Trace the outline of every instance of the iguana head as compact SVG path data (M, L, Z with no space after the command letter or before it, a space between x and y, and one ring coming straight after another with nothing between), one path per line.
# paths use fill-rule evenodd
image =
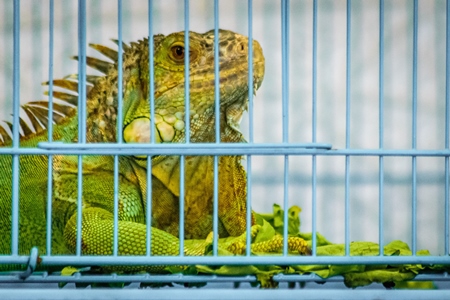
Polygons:
M190 111L190 141L195 142L214 142L214 112L215 90L214 59L214 30L202 34L190 32L189 52L184 46L184 31L165 36L154 35L154 62L155 136L155 142L183 142L185 129L184 106L185 101L184 56L189 53ZM248 89L248 38L230 31L219 30L219 90L221 117L221 140L239 141L240 136L238 132L240 117L247 107ZM150 142L149 63L148 39L129 45L123 44L123 94L124 118L122 126L125 142ZM113 61L109 62L87 56L87 64L105 75L99 76L87 76L87 142L115 142L117 126L118 74L117 68L118 52L102 45L91 44L89 45ZM66 78L53 81L53 85L64 91L53 90L53 97L63 100L62 105L54 104L53 122L57 124L63 123L76 114L75 107L81 98L77 95L78 75L71 75ZM21 139L29 139L37 135L46 135L48 101L34 101L22 106L31 123L31 127L20 117ZM264 57L258 41L253 41L253 92L260 87L264 74ZM0 125L0 145L10 142L10 134L6 126ZM230 129L234 129L235 136L224 132ZM78 136L74 130L71 140L76 141ZM11 128L11 123L5 123Z
M191 142L214 142L214 122L215 84L214 61L214 30L201 34L190 31L189 51L185 51L184 32L174 33L164 37L159 36L155 39L154 62L155 82L154 86L155 112L155 142L185 142L185 55L189 53L190 130L191 134L190 138ZM241 115L247 107L248 91L248 38L230 31L219 30L219 91L221 118L221 131L222 139L227 139L224 133L225 127L238 129ZM140 84L142 88L142 94L139 100L135 95L129 95L132 100L128 102L124 122L124 141L129 142L150 142L150 104L147 97L149 89L148 50L141 59L140 68ZM264 74L264 58L261 47L257 41L253 41L253 85L250 89L255 91L260 87ZM125 102L129 100L124 94Z

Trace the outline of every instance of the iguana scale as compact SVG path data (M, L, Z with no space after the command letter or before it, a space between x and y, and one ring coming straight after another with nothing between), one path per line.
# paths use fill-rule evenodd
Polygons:
M214 142L214 30L201 34L190 32L190 51L184 50L184 32L154 36L155 98L155 141L162 143L184 143L184 53L190 53L190 142ZM112 253L113 207L113 156L85 156L83 160L82 254L108 255ZM247 106L248 38L233 32L221 30L219 35L220 75L220 142L246 142L239 130L240 119ZM152 255L178 255L179 156L157 156L152 158ZM144 40L123 46L123 131L124 143L149 142L150 131L148 41ZM146 253L145 217L146 197L146 158L121 156L119 166L119 254L142 255ZM45 254L46 228L47 156L28 155L20 157L19 214L19 254L28 254L32 246L38 246L40 254ZM116 142L117 92L117 52L101 45L90 45L111 59L113 63L88 58L86 63L103 72L104 76L88 77L87 114L87 142ZM76 229L77 157L56 155L53 160L52 254L69 254L75 252ZM209 156L187 156L185 168L185 232L188 239L205 239L212 229L213 158ZM68 143L77 142L78 130L76 106L78 95L65 91L53 93L55 97L62 99L63 104L54 104L53 120L47 120L47 101L35 101L22 106L30 121L31 128L22 118L20 124L22 133L20 147L36 147L38 142L47 140L47 122L54 121L53 140ZM246 175L239 156L222 156L219 160L219 237L243 235L245 229L246 203ZM11 209L12 159L10 155L1 155L0 160L1 179L0 218L0 254L9 254L11 250ZM264 73L264 57L259 43L253 40L254 91L260 87ZM280 237L272 241L251 245L259 252L280 250ZM303 254L309 252L306 242L297 237L289 239L289 248ZM76 93L78 83L72 78L53 81L55 85ZM7 129L0 126L0 145L7 147L12 144ZM197 246L187 243L184 252L188 255L202 255ZM235 249L231 247L234 253L242 253L242 247Z

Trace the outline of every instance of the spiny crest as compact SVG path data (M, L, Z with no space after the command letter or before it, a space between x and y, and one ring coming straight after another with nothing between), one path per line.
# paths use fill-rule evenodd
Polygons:
M52 120L53 124L61 124L67 117L71 117L75 115L78 102L78 74L71 74L62 79L57 79L53 80L53 86L63 89L60 91L52 91L53 97L62 101L53 103ZM38 100L29 102L20 106L29 120L24 119L22 115L19 118L19 128L20 136L23 137L44 132L48 127L49 117L48 119L49 102L46 100ZM113 61L113 62L106 61L91 57L86 58L87 65L105 74L112 68L117 61L118 55L117 51L102 45L96 44L90 44L89 46ZM7 121L0 122L0 147L12 141L12 134L13 126L11 122ZM102 75L86 75L86 90L88 94L93 86ZM123 42L123 50L129 49L128 45ZM49 85L49 82L44 82L43 85ZM43 94L49 95L48 90ZM78 60L77 55L72 58ZM117 45L119 41L113 40Z

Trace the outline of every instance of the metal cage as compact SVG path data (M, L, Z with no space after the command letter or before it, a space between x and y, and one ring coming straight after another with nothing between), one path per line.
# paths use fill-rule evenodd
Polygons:
M86 75L87 42L106 43L107 39L118 37L119 44L161 32L168 33L179 30L203 32L209 29L228 28L259 40L266 56L266 77L256 97L250 90L248 113L241 122L248 144L165 144L139 145L86 143L84 125L80 125L79 144L67 145L50 141L40 143L38 148L21 148L16 141L11 148L0 148L0 155L13 155L13 177L18 178L18 156L30 154L56 155L61 154L82 156L95 154L119 155L180 155L182 162L186 155L215 155L217 176L217 157L221 155L244 155L243 164L248 174L248 206L257 211L269 211L275 202L286 208L293 204L301 207L302 232L312 232L312 257L296 257L285 254L278 256L208 256L204 257L98 256L81 256L81 238L79 234L77 255L69 256L41 256L42 263L49 265L129 264L208 265L263 265L438 264L449 265L450 133L450 2L445 0L425 1L328 1L322 0L300 1L176 1L102 1L5 1L1 3L3 19L0 23L0 58L3 120L12 112L13 140L18 141L20 104L36 98L41 93L40 82L78 70L81 83ZM218 298L240 297L244 298L303 297L312 299L333 298L421 298L434 299L450 297L447 273L418 274L415 281L434 281L438 290L422 291L385 290L381 285L373 284L365 289L343 290L342 275L324 279L314 275L276 275L273 279L281 284L279 290L262 290L232 289L256 281L256 276L180 275L139 274L135 275L64 275L24 272L0 273L0 298L129 298ZM64 289L54 289L59 282L79 283L98 282L190 283L209 282L205 289L122 290L107 291L85 290L76 295ZM0 263L29 264L31 270L39 254L32 250L30 256L18 256L18 180L13 185L12 238L11 255L0 255ZM383 246L396 238L408 242L413 253L425 248L430 250L430 256L383 256ZM345 256L317 256L317 231L333 242L345 244ZM381 251L378 256L350 256L350 243L358 239L379 243ZM80 100L80 123L85 125L85 88L82 83L79 87ZM75 53L81 58L78 66L66 58ZM303 289L291 289L298 281ZM81 200L82 185L80 179L78 194ZM36 287L49 289L37 294ZM216 217L218 204L216 195L214 202ZM248 81L253 80L251 64ZM114 248L117 254L117 229ZM51 237L51 223L46 234ZM285 208L284 219L286 224L288 216ZM180 211L184 211L182 195ZM31 289L13 290L9 287ZM81 212L78 221L81 228Z

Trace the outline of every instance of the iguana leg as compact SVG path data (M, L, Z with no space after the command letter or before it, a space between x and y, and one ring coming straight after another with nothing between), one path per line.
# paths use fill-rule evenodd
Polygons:
M82 254L87 255L112 255L113 251L113 233L114 227L113 214L101 208L92 207L83 209L82 216ZM119 237L118 250L119 255L146 255L146 225L134 222L126 221L118 221L118 233ZM152 250L151 248L152 255L178 255L179 251L179 245L178 238L168 233L156 228L152 228ZM76 249L77 217L75 213L67 223L64 232L64 236L68 247L74 254Z
M82 253L86 255L111 255L113 251L114 209L113 161L111 156L90 156L83 159L83 197L82 220ZM118 223L119 241L119 255L146 255L146 238L147 228L145 224L145 196L140 193L138 177L127 160L121 160L119 166L120 171L118 192L119 204L119 219ZM61 230L69 252L76 253L76 238L77 230L76 226L77 216L76 206L78 161L76 157L67 156L58 157L54 175L54 187L55 193L53 222L62 225L55 227L55 231ZM165 231L152 227L152 255L178 255L179 249L179 241L177 237ZM189 255L204 255L204 246L202 251L190 249Z

